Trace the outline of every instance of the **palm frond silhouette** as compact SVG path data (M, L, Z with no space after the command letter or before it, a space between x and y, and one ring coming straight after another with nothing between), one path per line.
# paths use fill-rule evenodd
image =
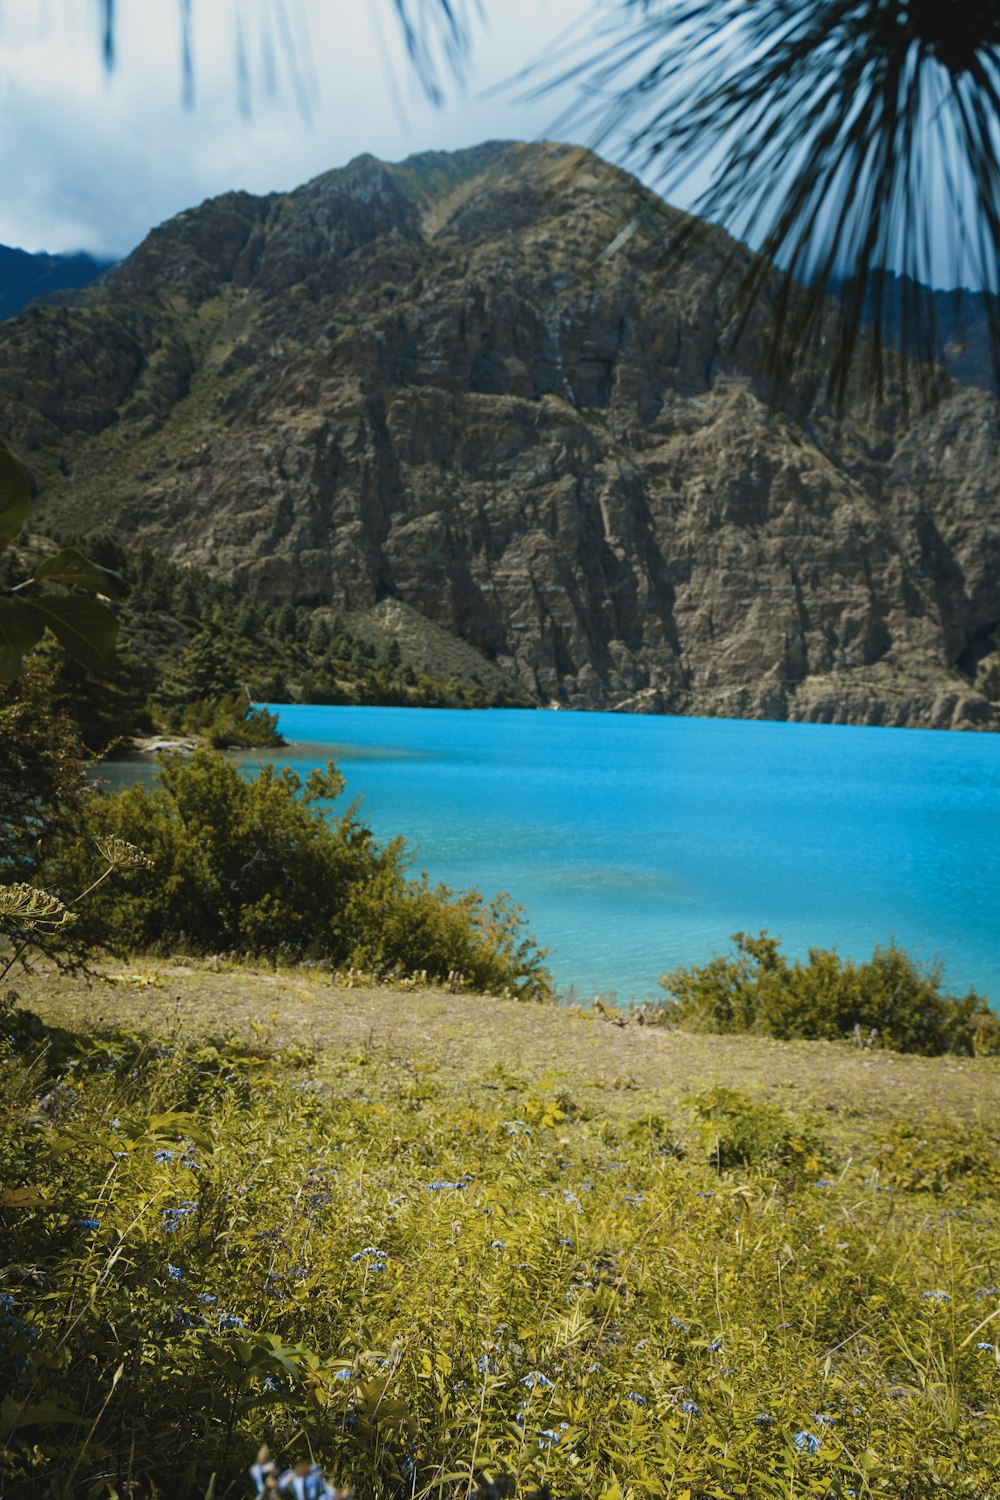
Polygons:
M878 398L885 390L888 342L916 361L932 361L939 349L929 284L967 285L995 294L1000 252L1000 11L997 0L619 0L590 39L577 36L565 52L544 64L543 89L578 84L578 100L568 113L578 127L586 122L593 146L612 144L625 162L669 192L697 172L709 177L694 210L754 243L759 253L740 276L733 304L737 333L781 272L771 315L770 362L773 376L783 381L806 350L820 351L830 395L841 405L853 379ZM1000 379L1000 326L995 295L985 297L995 375ZM912 373L925 384L932 376L917 363Z

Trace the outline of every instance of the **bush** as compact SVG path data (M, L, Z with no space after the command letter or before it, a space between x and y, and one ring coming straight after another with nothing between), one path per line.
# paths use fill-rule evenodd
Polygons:
M720 1172L739 1167L771 1168L779 1166L789 1169L795 1177L815 1176L821 1168L824 1153L814 1130L797 1123L781 1106L751 1099L740 1091L718 1086L688 1100L696 1118L709 1161Z
M77 815L87 753L69 717L56 700L52 676L35 664L21 678L0 684L0 883L31 880L36 874L40 855L48 842L71 826Z
M164 756L158 783L89 798L82 817L84 835L119 837L152 855L154 868L137 870L126 885L94 889L80 915L77 932L91 942L125 950L224 952L294 959L312 957L378 972L424 973L433 981L457 977L478 990L509 990L531 999L548 995L550 982L541 953L524 931L520 911L501 899L487 905L474 893L460 894L406 879L408 856L401 838L380 846L352 807L336 818L329 816L329 803L341 793L344 781L332 763L303 782L293 770L266 765L254 779L245 779L222 755L203 749L191 756ZM65 839L45 875L50 888L71 893L88 885L88 839Z
M789 963L780 950L779 941L763 932L757 935L735 933L736 957L720 957L701 967L678 968L661 976L659 982L670 998L659 1007L659 1019L697 1030L727 1033L752 1032L784 1039L840 1039L854 1034L894 1050L932 1055L951 1052L967 1055L993 1055L1000 1052L1000 1020L973 990L961 998L942 993L940 972L922 969L899 947L876 948L871 960L859 964L826 950L810 949L807 963Z

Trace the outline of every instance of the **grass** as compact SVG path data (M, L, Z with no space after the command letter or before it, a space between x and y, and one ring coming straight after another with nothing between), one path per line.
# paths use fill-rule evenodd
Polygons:
M995 1497L1000 1448L996 1419L999 1272L996 1129L1000 1067L994 1059L925 1059L834 1044L688 1035L601 1014L426 990L329 983L320 970L140 962L95 983L39 973L18 988L53 1031L22 1027L0 1061L5 1100L2 1191L28 1195L0 1212L4 1252L0 1379L12 1392L0 1410L0 1473L17 1496L239 1496L261 1441L291 1460L315 1455L332 1479L364 1496L468 1496L500 1475L519 1489L609 1500L832 1496ZM922 1177L894 1169L924 1152L936 1170Z

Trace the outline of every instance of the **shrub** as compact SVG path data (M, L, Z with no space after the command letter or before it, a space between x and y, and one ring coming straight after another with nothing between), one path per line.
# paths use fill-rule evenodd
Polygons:
M874 1159L883 1182L898 1189L942 1193L962 1184L972 1184L975 1191L1000 1189L1000 1152L997 1139L981 1126L971 1126L940 1115L928 1114L919 1120L909 1119L895 1121L876 1144Z
M352 807L332 818L328 805L341 793L344 781L332 763L303 782L293 770L266 765L254 779L245 779L221 754L202 749L190 757L179 754L164 756L158 783L89 798L82 819L84 834L116 836L146 851L155 867L137 871L126 887L96 889L80 916L78 931L91 942L126 950L231 951L259 956L327 959L332 965L417 973L442 981L459 975L477 990L509 990L532 999L549 995L549 982L542 954L524 931L520 911L501 898L489 905L474 892L456 896L449 889L406 880L408 856L401 838L380 845ZM74 892L87 884L87 839L64 839L46 877L54 890Z
M922 969L899 947L876 948L871 960L858 964L827 950L810 949L807 963L789 962L780 951L779 942L764 932L757 935L735 933L736 956L716 958L706 965L675 969L661 976L659 982L670 998L659 1009L659 1019L691 1029L726 1033L753 1032L784 1039L838 1039L858 1033L886 1048L929 1055L953 1052L969 1055L1000 1053L1000 1020L973 990L961 998L942 993L940 971Z
M780 1106L764 1101L754 1101L738 1090L718 1086L687 1100L694 1113L709 1161L719 1172L738 1167L771 1168L777 1166L787 1167L797 1177L816 1174L820 1169L824 1153L818 1138L811 1128L797 1122Z

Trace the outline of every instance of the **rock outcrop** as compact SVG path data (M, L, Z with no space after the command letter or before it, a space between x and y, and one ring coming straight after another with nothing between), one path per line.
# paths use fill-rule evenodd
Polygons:
M165 224L73 308L34 308L0 328L0 426L34 472L41 521L65 531L116 531L245 584L260 597L362 610L396 599L509 669L538 702L585 708L972 728L1000 728L1000 551L998 403L987 391L956 387L928 413L809 415L795 392L779 410L768 404L761 322L731 349L724 297L746 254L716 229L697 235L681 264L664 263L663 238L679 216L626 174L573 147L495 143L455 154L431 153L392 167L365 156L285 196L226 195Z

